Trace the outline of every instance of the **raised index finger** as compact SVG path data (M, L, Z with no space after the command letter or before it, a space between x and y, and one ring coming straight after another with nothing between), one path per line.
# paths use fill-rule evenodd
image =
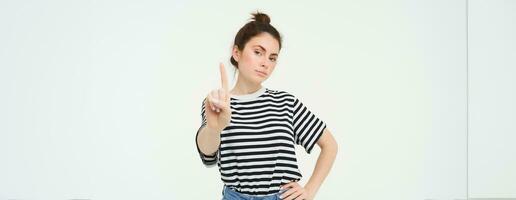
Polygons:
M227 91L229 90L228 87L228 82L226 74L226 71L224 66L221 62L220 64L220 70L221 80L222 88Z

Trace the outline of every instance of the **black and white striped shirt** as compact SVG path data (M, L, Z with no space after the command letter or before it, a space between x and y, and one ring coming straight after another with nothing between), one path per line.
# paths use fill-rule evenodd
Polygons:
M280 186L293 180L300 180L302 176L298 168L295 151L295 144L301 145L309 154L326 127L324 122L318 118L294 96L284 91L271 90L264 87L252 94L230 97L231 117L230 123L221 133L221 142L218 151L213 155L205 155L197 148L203 163L207 166L218 165L222 180L226 186L230 187L239 192L246 194L262 196L279 192ZM201 112L202 120L201 128L207 124L203 100Z

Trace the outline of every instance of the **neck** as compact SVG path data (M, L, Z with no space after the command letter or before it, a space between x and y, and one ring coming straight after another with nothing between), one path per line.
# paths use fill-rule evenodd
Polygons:
M241 95L250 94L257 91L262 87L261 83L256 83L246 80L239 75L237 79L237 82L234 87L230 92L232 94L237 95Z

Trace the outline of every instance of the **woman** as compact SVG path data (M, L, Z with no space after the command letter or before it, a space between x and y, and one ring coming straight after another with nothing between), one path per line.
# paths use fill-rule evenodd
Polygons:
M273 90L263 87L262 83L271 75L275 67L281 47L281 38L279 33L270 23L270 18L265 14L257 12L253 16L252 20L242 27L236 35L232 52L231 62L238 71L238 77L235 85L230 91L224 66L220 64L222 88L211 91L203 101L201 110L202 124L197 133L196 138L197 149L203 162L206 166L218 165L224 185L223 192L223 199L300 199L313 199L319 188L329 172L335 159L337 151L337 143L323 121L318 118L303 105L300 100L288 92ZM321 151L312 175L306 184L302 186L297 182L302 176L298 168L295 152L295 144L302 145L308 154L316 144L320 147Z

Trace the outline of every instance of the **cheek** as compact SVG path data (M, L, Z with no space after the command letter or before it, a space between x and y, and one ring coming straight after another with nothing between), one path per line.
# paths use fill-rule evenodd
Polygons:
M241 63L244 68L250 68L258 63L258 61L259 61L257 57L251 54L246 54L248 55L243 55L241 58Z
M271 64L273 65L269 68L269 72L273 72L275 68L276 64Z
M249 64L253 64L255 61L254 62L255 59L251 56L247 56L245 59L245 64L246 62L249 66Z

